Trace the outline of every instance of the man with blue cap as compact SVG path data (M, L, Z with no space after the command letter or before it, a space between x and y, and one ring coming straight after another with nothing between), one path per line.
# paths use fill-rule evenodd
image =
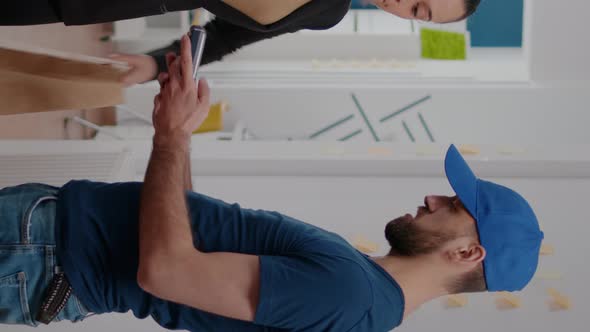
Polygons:
M390 221L385 228L385 236L392 248L384 257L371 257L357 250L339 235L277 212L245 208L194 192L190 180L190 135L206 118L209 107L209 91L205 80L197 87L191 76L190 44L183 38L183 54L180 59L171 59L169 77L160 77L161 90L155 101L153 147L144 182L106 183L76 180L59 187L31 183L0 189L0 323L36 326L61 320L80 321L93 314L132 312L138 318L150 317L165 329L196 331L306 331L363 332L392 330L421 305L446 294L492 291L516 291L525 288L536 271L543 234L533 211L524 198L509 188L477 178L454 146L450 145L444 163L447 177L456 196L427 196L415 215L408 214Z

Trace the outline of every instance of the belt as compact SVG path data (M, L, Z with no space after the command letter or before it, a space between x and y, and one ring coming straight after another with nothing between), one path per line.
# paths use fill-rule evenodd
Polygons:
M53 321L58 314L62 311L66 304L72 293L72 288L63 271L55 274L46 292L40 309L37 315L36 320L42 323L47 324Z

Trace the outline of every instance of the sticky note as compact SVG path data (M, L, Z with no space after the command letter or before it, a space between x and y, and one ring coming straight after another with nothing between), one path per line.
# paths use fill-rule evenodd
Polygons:
M554 300L554 304L560 309L566 309L566 310L571 308L571 303L569 298L565 296L560 296L562 297L557 298Z
M374 243L370 242L361 242L363 243L358 243L354 245L355 248L362 252L366 254L374 253L377 252L378 248L378 245Z
M366 254L374 253L378 251L379 247L380 246L376 243L371 241L362 236L355 236L355 237L352 242L353 242L353 247L354 247L358 250Z
M446 306L451 308L464 307L468 302L468 300L466 296L461 294L452 294L454 295L449 295L446 299Z
M552 302L550 304L552 310L567 310L571 308L571 302L569 298L565 296L561 296L557 298L554 298Z
M496 304L498 309L512 309L521 307L521 301L519 297L509 292L500 292L498 297L496 301Z
M553 297L558 297L560 295L558 291L554 288L548 288L547 291L548 294Z
M542 244L542 245L540 249L540 255L550 255L554 254L554 247L550 245L546 244Z
M554 288L549 288L547 291L551 298L550 302L549 302L551 311L552 310L566 310L571 308L571 302L568 296L563 295Z
M480 150L476 147L472 145L460 145L458 148L458 149L461 154L470 155L475 155L480 153Z
M465 34L461 33L438 30L435 29L421 28L421 37L422 57L430 59L453 60L465 60L467 56L466 47L467 49Z
M393 153L392 149L383 147L370 147L369 149L368 147L367 153L373 155L377 155L388 156L393 154Z

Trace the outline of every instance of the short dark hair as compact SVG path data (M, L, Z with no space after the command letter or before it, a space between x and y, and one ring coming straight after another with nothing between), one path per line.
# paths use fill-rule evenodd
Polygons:
M466 13L466 17L470 16L475 13L481 1L482 0L465 0Z
M475 13L477 9L481 2L481 0L464 0L465 12L465 14L454 21L456 22L461 21L469 17Z
M485 280L483 266L481 263L473 270L468 272L453 280L447 285L447 290L450 294L471 293L484 292L488 289Z
M463 18L466 18L474 14L476 11L481 1L482 0L464 0L466 12Z

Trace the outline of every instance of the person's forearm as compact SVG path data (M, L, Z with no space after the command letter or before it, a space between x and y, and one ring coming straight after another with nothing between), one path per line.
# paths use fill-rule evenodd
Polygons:
M140 228L139 232L140 256L140 266L143 262L149 264L155 261L159 261L178 252L192 248L192 236L186 203L186 174L188 150L188 144L176 144L162 145L157 143L155 138L154 148L151 155L142 189L140 203Z

